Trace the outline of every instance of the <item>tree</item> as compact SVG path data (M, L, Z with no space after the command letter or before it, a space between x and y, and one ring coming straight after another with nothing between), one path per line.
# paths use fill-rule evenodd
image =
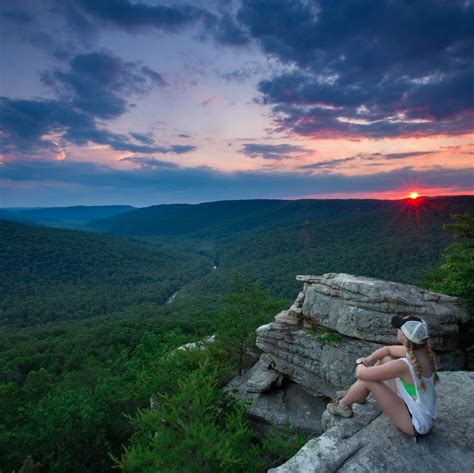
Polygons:
M446 247L439 265L424 272L420 285L430 290L462 298L466 301L468 310L472 316L473 320L464 327L462 343L466 349L468 369L474 369L474 219L469 213L451 215L453 222L444 224L443 228L451 232L455 241Z
M209 356L200 361L197 369L181 377L177 390L170 395L161 393L156 408L141 410L133 421L137 432L132 436L131 447L126 447L121 460L115 460L120 469L126 472L157 473L163 472L172 473L185 471L190 473L207 472L243 472L262 471L263 461L259 448L252 441L253 435L247 424L244 404L233 399L219 387L219 369Z
M230 284L229 292L220 298L225 305L216 318L216 343L210 350L223 349L231 361L237 368L240 376L242 372L245 353L250 348L254 348L256 336L255 331L260 325L270 322L274 315L288 303L281 299L274 300L270 298L269 291L258 282L253 282L246 278L241 273L236 273Z

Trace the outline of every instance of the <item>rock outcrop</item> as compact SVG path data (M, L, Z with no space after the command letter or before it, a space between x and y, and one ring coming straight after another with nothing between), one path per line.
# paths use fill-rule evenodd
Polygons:
M389 322L394 315L418 315L429 323L434 348L437 352L440 370L458 370L464 368L464 354L458 347L459 324L468 320L469 316L463 302L457 298L424 290L415 286L341 273L329 273L321 276L297 276L297 280L304 282L304 288L290 308L276 315L274 322L258 328L256 344L264 352L270 354L274 364L274 369L296 383L301 384L310 394L333 397L336 390L350 385L354 380L354 367L355 359L369 354L386 344L397 344L396 333Z
M242 376L234 379L225 387L239 397L250 401L248 413L251 420L257 420L262 424L282 424L284 419L290 419L293 429L319 435L308 442L295 456L279 467L268 471L273 473L360 472L443 472L447 471L474 472L474 404L471 398L474 391L474 372L463 372L465 364L463 352L459 348L460 325L470 320L465 300L432 292L410 285L341 273L329 273L321 276L296 276L304 285L292 306L276 315L274 321L257 329L256 345L263 351L258 362ZM441 381L438 388L438 418L432 431L417 444L395 427L370 396L366 405L353 404L355 415L348 419L331 416L325 409L327 398L335 396L335 391L355 382L355 358L368 355L384 345L397 344L396 331L390 326L393 315L416 315L428 321L432 343L438 357Z
M267 354L262 354L258 362L241 376L236 376L225 386L225 390L241 399L248 401L249 405L247 412L249 419L256 433L264 436L271 425L283 426L288 423L293 432L311 435L319 435L323 432L322 423L322 414L326 407L327 401L319 397L315 397L308 393L302 386L287 379L280 373L274 370L271 356Z
M421 437L416 444L410 438L395 427L386 415L382 414L375 401L369 397L367 405L354 405L354 417L347 419L332 416L326 411L323 416L324 434L307 442L296 455L279 467L267 470L271 473L357 473L442 472L470 473L474 471L474 404L471 399L474 388L474 372L456 371L440 373L440 382L437 386L438 400L438 416L430 434Z

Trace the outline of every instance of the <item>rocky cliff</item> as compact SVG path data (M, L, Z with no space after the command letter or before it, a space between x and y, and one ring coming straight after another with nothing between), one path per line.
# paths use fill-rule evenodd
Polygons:
M410 285L341 273L330 273L319 276L296 276L304 285L291 308L276 315L274 321L257 329L256 344L263 352L255 366L242 376L234 378L225 388L250 401L249 417L261 425L281 424L288 419L294 430L318 436L307 443L296 456L280 467L272 470L278 473L351 471L450 471L447 465L456 465L456 471L474 471L474 458L465 445L465 441L474 442L474 405L470 399L474 390L474 373L463 372L465 361L459 343L460 326L469 320L465 302L457 298L432 292ZM384 345L397 343L395 330L390 323L392 316L409 314L424 318L429 324L433 346L437 355L441 372L439 419L433 432L416 444L395 428L372 400L365 405L355 405L355 417L348 419L333 418L324 409L328 397L334 397L336 390L347 387L355 381L354 374L355 359L369 354ZM440 460L435 460L444 443L450 451ZM413 461L418 455L423 467L414 466Z
M290 309L277 314L274 321L257 329L257 346L272 357L275 370L297 383L303 385L311 394L333 396L336 390L353 383L355 359L365 356L386 344L397 344L396 333L389 322L394 315L414 315L424 318L429 325L433 344L442 370L462 370L465 362L463 353L458 347L459 324L470 319L463 302L454 297L428 291L409 285L340 273L329 273L321 276L297 276L298 280L304 282L304 288Z

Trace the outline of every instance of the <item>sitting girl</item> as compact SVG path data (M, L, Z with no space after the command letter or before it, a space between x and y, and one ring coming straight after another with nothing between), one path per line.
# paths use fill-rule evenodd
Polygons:
M428 324L418 317L410 316L403 317L395 316L391 322L393 327L397 328L397 338L404 346L385 346L366 357L357 360L356 374L357 380L347 391L338 391L336 400L328 404L327 409L332 414L350 418L353 414L352 403L364 403L370 392L383 411L398 428L416 441L419 435L424 435L430 431L436 418L437 400L434 384L439 382L436 359L430 344ZM377 366L368 366L377 361Z

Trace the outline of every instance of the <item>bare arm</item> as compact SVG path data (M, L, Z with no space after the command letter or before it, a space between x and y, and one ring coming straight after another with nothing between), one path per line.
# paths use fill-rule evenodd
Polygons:
M406 357L406 347L403 345L394 345L392 346L388 346L389 350L389 354L394 358L399 358Z
M380 359L384 358L384 357L389 355L389 347L387 346L383 346L385 347L380 348L364 359L365 363L370 365Z
M382 381L396 378L407 373L405 372L407 365L401 360L393 360L378 366L369 367L359 364L356 369L356 375L358 379L369 381Z
M406 356L406 348L402 345L394 345L390 346L385 346L377 350L370 355L364 359L367 364L371 364L387 356L390 356L394 358L400 358Z

